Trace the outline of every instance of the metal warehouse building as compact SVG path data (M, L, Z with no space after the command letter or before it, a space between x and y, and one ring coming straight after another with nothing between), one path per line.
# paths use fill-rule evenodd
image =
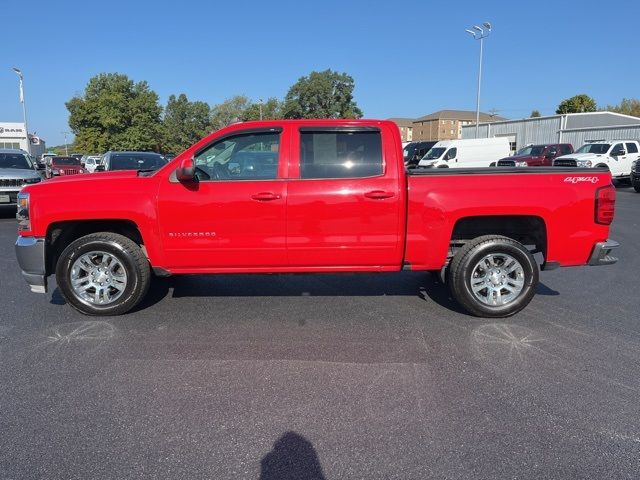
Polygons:
M480 123L478 136L482 138L499 137L508 137L513 152L529 144L554 143L571 143L576 150L586 142L597 140L614 140L631 139L640 140L640 118L611 112L602 112L561 114L552 116L501 121L489 123ZM462 139L475 138L475 125L462 126Z

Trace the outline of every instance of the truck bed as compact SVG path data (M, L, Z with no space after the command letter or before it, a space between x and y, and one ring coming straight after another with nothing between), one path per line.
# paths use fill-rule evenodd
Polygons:
M499 167L493 168L454 169L444 168L412 169L407 173L408 193L407 238L405 261L414 270L438 270L450 254L451 241L457 239L456 230L466 219L481 218L483 224L508 229L509 224L528 217L544 227L545 261L561 266L585 265L595 243L607 240L608 226L594 223L595 196L598 189L612 184L610 174L606 169L559 167Z

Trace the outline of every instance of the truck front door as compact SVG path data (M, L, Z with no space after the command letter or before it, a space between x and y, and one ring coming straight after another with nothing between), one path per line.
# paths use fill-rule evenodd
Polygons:
M610 171L613 176L621 175L625 173L630 173L630 161L628 160L628 156L623 143L616 143L613 147L610 154Z
M178 182L173 174L160 187L158 201L159 220L167 268L178 269L202 270L282 267L286 266L285 212L286 202L286 182L282 177L287 158L281 146L285 133L280 129L239 131L217 140L194 154L197 182Z
M389 269L400 266L403 250L404 214L404 169L398 171L401 162L392 142L382 142L382 133L377 127L331 127L323 128L301 127L299 132L292 132L291 159L287 206L287 247L289 263L292 267L361 267L365 270L378 267Z

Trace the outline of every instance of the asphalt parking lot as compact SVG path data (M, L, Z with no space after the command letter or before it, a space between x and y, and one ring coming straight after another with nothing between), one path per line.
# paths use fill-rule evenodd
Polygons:
M640 348L639 295L640 195L621 187L611 237L622 244L616 266L561 269L543 274L539 293L525 311L508 320L488 321L464 315L449 299L445 290L430 274L176 277L157 281L143 306L123 317L91 318L72 311L56 290L46 295L29 294L14 258L15 225L13 208L2 213L0 231L0 479L43 478L166 478L257 479L322 478L328 479L521 478L637 478L640 467Z

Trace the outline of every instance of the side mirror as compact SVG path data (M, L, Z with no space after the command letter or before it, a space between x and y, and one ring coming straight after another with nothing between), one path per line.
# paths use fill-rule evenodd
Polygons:
M94 170L94 172L104 172L106 169L104 165L98 165Z
M195 170L195 166L193 158L186 158L181 161L180 166L176 171L176 177L179 181L184 182L192 181L196 179Z
M612 155L614 156L622 156L626 155L626 151L623 149L621 150L619 150Z

